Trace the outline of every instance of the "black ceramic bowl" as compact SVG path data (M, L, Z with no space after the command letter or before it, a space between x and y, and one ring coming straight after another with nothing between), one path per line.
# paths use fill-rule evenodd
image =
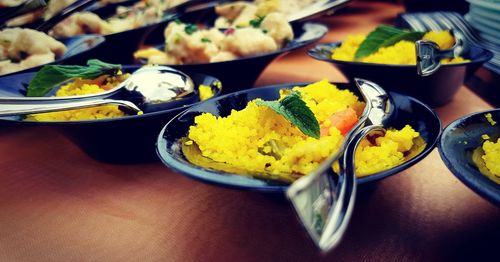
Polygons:
M228 93L244 89L252 86L262 72L272 61L281 56L296 49L304 47L319 40L328 32L328 28L323 25L314 23L302 23L298 22L292 24L295 39L289 43L283 48L277 51L228 61L213 63L204 63L180 65L167 65L182 71L202 72L219 78L225 87L223 92ZM218 17L213 8L208 8L199 11L188 13L180 17L183 22L207 26L207 28L213 27L215 19ZM153 46L161 50L164 49L165 40L163 35L164 27L156 27L144 40L145 45L149 46ZM144 60L137 61L143 64L148 62Z
M24 126L39 126L52 127L61 131L90 156L101 161L113 163L134 163L157 160L155 149L155 144L157 136L161 129L170 119L190 106L199 102L197 102L166 110L138 115L107 119L79 121L41 122L23 120L23 116L7 117L0 118L0 125L14 126L20 128ZM26 90L27 85L34 75L34 73L22 73L0 78L0 96L23 96ZM212 85L217 79L207 75L187 72L192 78L196 86L201 84L212 86L215 93L214 97L219 95L221 90ZM124 66L122 71L129 72L136 71L140 66Z
M182 153L180 139L187 136L189 127L194 124L194 118L202 113L207 112L217 116L228 116L232 109L241 110L253 99L260 98L267 100L274 100L279 98L279 90L285 88L291 88L298 85L306 85L306 83L296 83L294 84L284 84L246 90L226 95L204 102L185 111L174 118L166 125L158 136L157 147L158 154L165 165L184 175L204 182L234 188L270 192L282 192L286 190L288 185L276 181L266 180L249 176L243 176L197 166L190 163ZM426 147L421 153L403 164L388 170L358 179L358 183L364 183L381 179L400 172L418 162L434 148L441 131L441 123L436 114L424 104L413 98L395 93L391 93L396 108L390 124L393 128L401 128L409 124L418 131L426 142ZM340 89L349 89L358 94L357 88L349 84L336 84Z
M336 60L331 58L331 52L342 44L339 41L333 43L319 44L308 51L309 55L318 60L325 61L333 64L350 81L356 77L368 79L379 84L389 91L393 91L414 97L418 99L432 107L438 107L450 102L455 94L467 78L471 76L482 64L490 59L494 55L489 51L475 46L471 46L469 51L463 56L471 61L466 63L452 64L447 64L443 65L432 75L424 77L418 75L416 65L396 65L369 63L355 62Z
M89 54L100 47L105 42L105 38L101 36L97 35L84 35L80 36L76 36L66 38L56 39L61 42L66 46L67 50L65 54L49 64L79 64L87 60ZM20 71L3 75L0 75L0 78L11 75L25 72L36 71L40 69L43 65L30 68Z
M500 136L500 109L497 109L488 111L475 113L456 120L447 126L444 130L438 145L439 150L441 157L446 165L456 177L471 189L483 197L497 205L500 206L500 185L494 182L481 173L473 162L471 156L473 150L481 146L484 141L481 136L486 134L493 138L497 138ZM496 125L492 125L485 117L486 113L491 113L494 120L498 122Z

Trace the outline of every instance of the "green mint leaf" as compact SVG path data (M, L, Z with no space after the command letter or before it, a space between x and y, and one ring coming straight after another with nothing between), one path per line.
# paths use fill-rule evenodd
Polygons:
M258 17L255 19L253 19L249 21L249 25L255 28L259 28L261 24L265 17L263 15L262 17Z
M109 64L96 59L92 59L87 62L87 66L69 65L47 65L37 72L33 79L30 82L27 88L27 96L32 97L43 96L53 88L53 87L66 81L78 77L86 79L93 79L105 74L114 75L121 69L121 65L117 64Z
M279 101L269 101L257 100L256 104L260 106L265 106L270 108L276 112L284 117L299 129L303 133L308 136L318 139L320 138L320 127L318 122L314 115L314 114L306 104L300 97L300 93L294 91L289 94Z
M197 31L198 29L196 25L192 24L187 24L184 30L186 34L190 35Z
M378 51L381 47L385 47L393 45L398 42L402 40L415 41L421 39L425 33L423 32L411 31L407 31L396 28L391 26L381 25L371 32L361 44L355 54L355 60L365 57Z

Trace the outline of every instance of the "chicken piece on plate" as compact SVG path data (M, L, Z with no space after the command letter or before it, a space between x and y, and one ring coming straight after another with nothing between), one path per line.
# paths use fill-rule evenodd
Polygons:
M66 48L64 44L41 32L32 29L11 28L0 31L0 60L2 60L0 64L0 75L9 73L36 66L52 62L57 58L63 56L66 51Z
M211 58L219 53L218 43L224 38L224 34L217 29L203 30L198 30L195 26L180 23L172 22L167 27L165 30L165 36L166 42L165 50L168 55L176 57L181 63L206 63L210 62Z
M294 38L293 30L291 26L286 19L286 17L282 13L278 13L274 12L276 13L271 13L266 16L261 23L259 27L267 31L267 34L271 36L275 41L279 48L283 47L285 45Z
M249 56L256 55L262 53L276 51L278 48L278 46L272 37L268 35L263 33L261 29L248 27L246 28L236 29L233 33L227 36L221 43L221 49L229 52L233 53L238 56Z
M67 37L84 34L90 33L106 35L114 32L108 23L95 14L90 12L80 12L72 15L66 19L55 26L51 32L51 35L58 37Z

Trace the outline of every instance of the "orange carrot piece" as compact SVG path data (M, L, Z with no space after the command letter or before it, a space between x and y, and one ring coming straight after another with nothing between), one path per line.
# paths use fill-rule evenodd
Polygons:
M337 128L341 133L343 135L347 134L354 126L357 122L358 121L358 117L356 111L351 108L347 108L346 110L340 111L333 114L329 117L330 123L331 121L331 126L333 126ZM328 129L330 128L322 128L321 131L321 135L325 135L328 134Z

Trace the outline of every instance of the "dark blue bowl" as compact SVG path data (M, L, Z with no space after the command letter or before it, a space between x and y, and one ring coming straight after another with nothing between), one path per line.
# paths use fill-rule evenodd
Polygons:
M23 116L7 117L0 118L0 125L19 127L32 126L39 126L52 127L61 131L90 156L100 161L112 163L134 163L151 161L158 159L155 151L155 144L158 134L164 125L176 115L191 106L198 103L199 99L196 102L176 107L170 109L137 115L106 119L77 121L43 122L31 121L23 120ZM26 92L26 87L35 73L28 73L16 74L6 77L0 78L0 96L23 96ZM187 72L192 78L196 86L202 84L211 86L214 81L219 81L215 78L207 75ZM135 65L133 66L124 66L122 71L129 72L136 71L140 66ZM221 90L213 87L216 96L220 95Z
M157 152L164 164L174 170L189 177L208 183L235 188L269 192L282 192L287 189L288 185L280 182L233 174L201 167L191 164L184 156L181 150L181 138L186 137L189 127L194 124L194 118L204 112L209 112L217 116L228 116L232 109L241 110L253 99L260 98L267 100L274 100L279 98L279 90L285 88L291 88L298 85L303 85L307 83L290 83L241 91L204 102L185 111L171 120L163 129L157 139ZM381 179L400 172L418 162L434 148L441 131L441 123L434 111L416 99L395 93L391 93L396 108L390 124L393 128L402 128L408 123L419 132L427 144L425 148L420 154L401 165L388 170L358 179L358 183L364 183ZM336 84L340 89L349 89L359 95L357 89L349 84Z
M79 64L87 60L90 53L96 50L105 42L105 38L103 36L95 35L84 35L80 36L76 36L66 38L56 39L61 42L66 46L67 50L65 54L54 61L47 64ZM30 68L16 72L3 75L0 76L0 78L11 75L39 70L43 65Z
M483 197L500 207L500 185L492 181L480 172L471 159L472 151L482 145L483 140L480 136L487 134L494 139L500 137L500 123L493 126L485 119L485 113L491 113L496 122L500 122L500 109L493 110L476 113L463 117L454 121L445 128L440 139L438 146L441 157L446 165L457 178L474 191Z
M443 65L433 74L429 76L423 77L417 74L416 65L398 65L354 62L331 59L332 51L341 45L341 41L332 43L320 44L309 50L309 55L315 59L331 63L350 81L357 77L371 80L382 86L387 90L396 92L414 97L418 99L432 107L439 107L451 101L458 90L469 77L485 62L489 60L493 56L492 52L476 46L471 46L469 51L464 55L470 62L455 64L447 64Z
M252 86L266 67L275 59L292 51L306 46L315 42L322 38L328 31L327 27L323 25L314 23L298 23L293 25L295 39L279 50L272 52L221 62L178 65L167 65L182 71L202 72L219 78L224 85L224 92L228 93L245 89ZM164 41L163 37L160 39L156 39L157 43L156 47L160 49L164 49L164 44L158 44ZM147 61L139 61L144 64ZM146 41L154 41L150 39Z
M292 24L295 38L283 48L274 52L251 56L228 61L212 63L205 63L178 65L167 65L182 71L202 72L219 78L225 86L224 92L229 93L251 87L255 82L266 67L273 61L279 57L292 51L306 46L319 40L328 32L328 28L324 25L313 23L302 23L298 22ZM208 28L213 27L215 21L218 16L215 12L215 8L209 8L189 13L180 17L181 21L195 24L204 25ZM157 27L144 39L144 43L149 46L154 46L159 49L164 50L164 27ZM139 60L143 64L148 61Z

